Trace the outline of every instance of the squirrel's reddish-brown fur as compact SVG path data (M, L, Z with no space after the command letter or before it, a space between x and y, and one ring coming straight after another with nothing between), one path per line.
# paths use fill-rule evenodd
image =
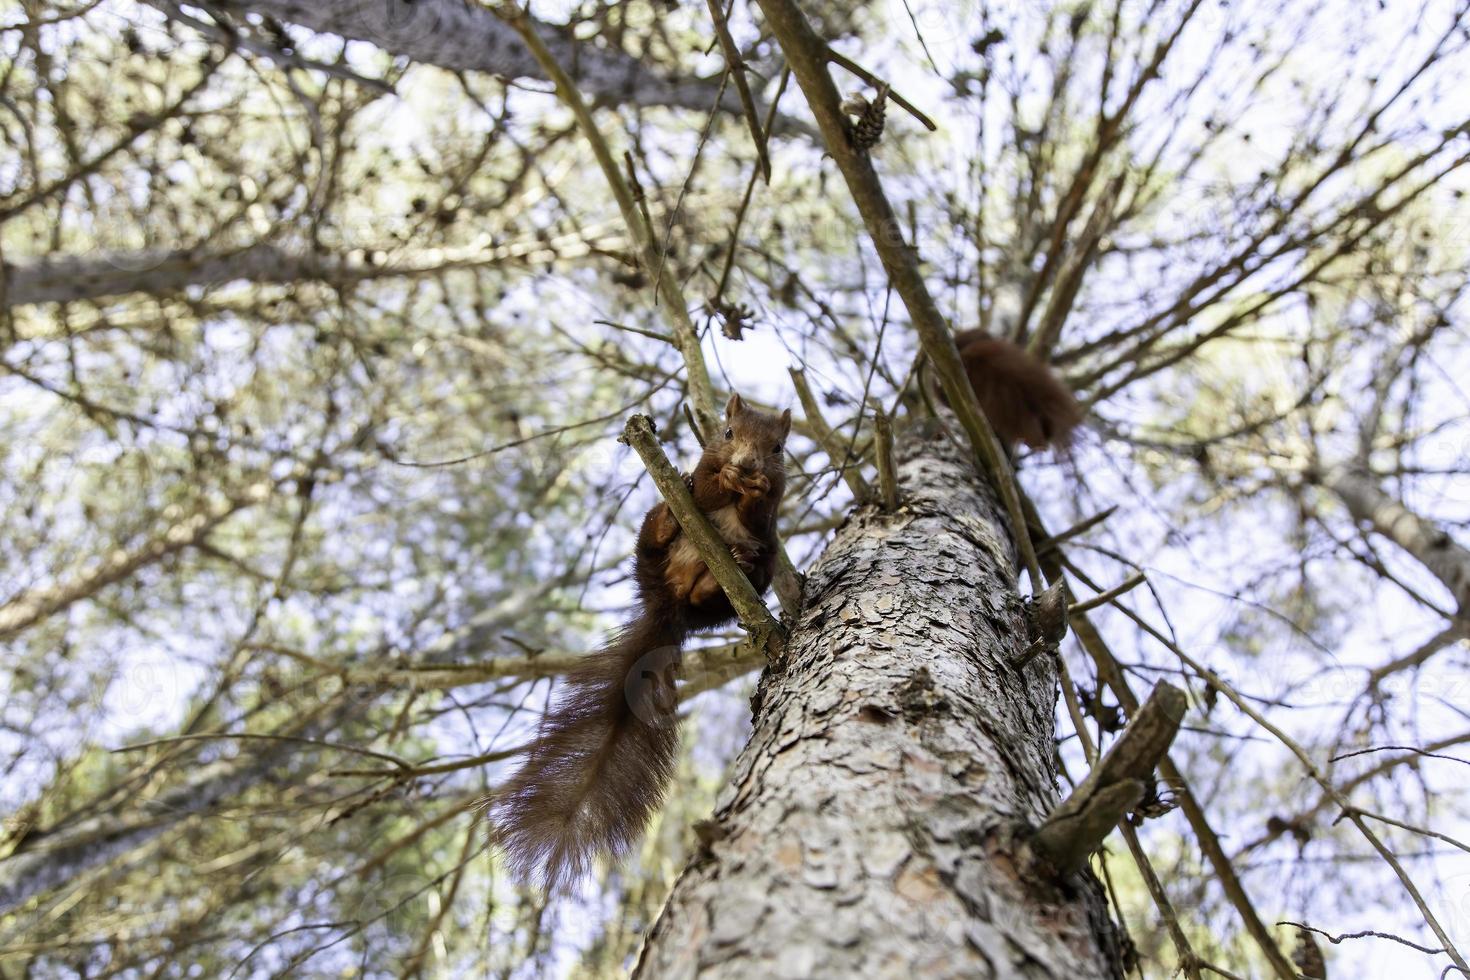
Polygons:
M661 801L674 767L677 738L677 697L675 687L682 644L689 633L733 621L735 610L663 501L647 512L637 542L634 567L640 610L603 649L569 674L523 764L490 804L495 831L514 871L525 879L540 877L552 889L581 877L599 854L619 855L636 840ZM709 442L688 482L698 509L708 515L757 591L763 593L772 579L776 557L775 517L784 491L784 442L791 426L789 410L778 417L751 409L735 394L726 407L726 431Z
M1021 442L1035 449L1066 445L1082 419L1082 411L1071 392L1046 363L1015 343L991 336L978 329L957 332L955 340L968 377L980 405L997 436L1010 448Z

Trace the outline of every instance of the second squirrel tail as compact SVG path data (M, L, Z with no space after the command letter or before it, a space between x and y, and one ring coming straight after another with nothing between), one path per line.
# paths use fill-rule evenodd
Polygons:
M1049 446L1066 446L1084 416L1072 393L1046 363L1018 344L986 335L977 329L956 333L955 340L972 388L996 435L1011 446L1022 441L1035 450Z
M600 853L619 854L636 840L661 801L673 771L677 741L677 697L674 687L685 630L680 624L645 608L641 615L618 632L606 647L568 675L563 689L547 713L526 760L490 805L499 842L505 849L513 872L523 879L539 877L552 889L581 877Z

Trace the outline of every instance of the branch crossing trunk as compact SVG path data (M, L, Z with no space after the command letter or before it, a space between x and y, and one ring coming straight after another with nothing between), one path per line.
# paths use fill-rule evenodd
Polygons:
M781 659L767 667L755 698L753 734L701 835L703 846L685 870L646 945L635 975L646 978L711 977L1121 977L1119 944L1098 883L1085 871L1056 883L1026 879L1018 855L1029 829L1041 823L1059 802L1053 747L1057 679L1049 657L1018 673L1008 665L1027 637L1016 582L1016 559L1004 511L975 468L945 436L913 431L896 446L902 505L892 514L865 507L839 533L809 576L803 609Z

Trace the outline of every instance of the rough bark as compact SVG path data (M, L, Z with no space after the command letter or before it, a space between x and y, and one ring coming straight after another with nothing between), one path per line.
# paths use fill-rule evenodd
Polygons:
M488 6L457 0L236 0L222 8L235 15L264 15L314 31L372 44L390 54L456 71L480 71L508 78L547 78L513 29ZM621 51L601 49L569 38L564 30L547 25L542 32L559 61L567 66L589 97L612 104L663 105L708 111L718 90L718 81L669 79L652 72L637 59ZM147 0L166 14L195 4L180 4L164 0ZM740 104L733 90L727 93L721 106L738 113Z
M1002 509L972 467L946 439L912 432L899 443L902 506L891 516L869 508L856 513L809 575L802 614L781 660L766 669L756 697L753 734L700 837L706 842L679 881L644 950L637 973L643 977L1119 977L1116 937L1095 879L1085 872L1057 884L1026 880L1014 858L1025 829L1040 822L1058 801L1053 746L1056 675L1045 657L1018 675L1007 663L1025 641L1013 551Z

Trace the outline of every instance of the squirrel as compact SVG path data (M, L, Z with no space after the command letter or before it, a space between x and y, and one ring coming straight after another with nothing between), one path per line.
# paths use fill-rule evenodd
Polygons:
M1020 442L1038 450L1051 446L1065 447L1082 420L1083 413L1071 391L1046 363L1016 343L989 335L979 328L956 332L954 339L972 388L993 430L1010 451Z
M633 618L596 654L568 674L563 690L546 714L521 766L490 805L496 834L514 872L524 881L540 875L550 890L582 877L599 854L620 855L636 840L661 801L674 768L677 739L677 698L674 688L683 642L690 633L732 622L737 613L664 501L646 513L636 543L634 569L639 608ZM706 445L696 468L684 478L699 509L708 516L759 595L772 581L777 554L776 517L785 487L784 445L792 423L789 409L777 416L749 408L736 393L726 405L724 433Z

